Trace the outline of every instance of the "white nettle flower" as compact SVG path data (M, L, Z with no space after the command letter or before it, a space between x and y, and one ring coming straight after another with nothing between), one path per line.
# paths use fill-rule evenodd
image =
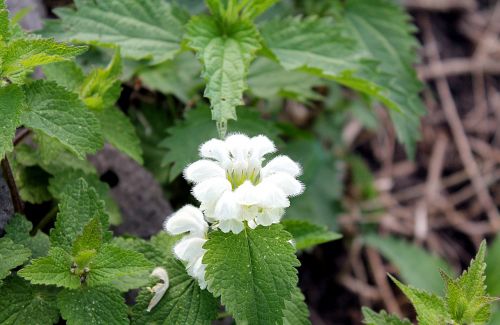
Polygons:
M167 271L161 267L157 267L151 272L151 277L155 277L159 279L159 283L157 283L153 288L148 288L154 295L149 304L146 311L150 312L160 301L168 289L169 287L169 279Z
M191 205L186 205L167 219L164 225L166 231L173 235L186 234L174 247L174 253L179 260L185 262L186 268L189 275L198 280L199 285L202 289L206 288L207 284L205 280L205 265L201 262L206 251L203 246L207 239L208 224L204 219L202 211Z
M193 191L195 198L201 202L201 208L209 222L214 222L224 232L240 233L244 227L243 221L247 221L250 227L261 225L267 226L280 221L285 209L290 205L289 197L298 195L303 192L304 186L295 178L301 174L301 167L287 156L279 156L273 159L263 166L264 156L277 151L273 141L262 135L250 138L241 134L229 135L225 140L213 139L203 144L200 148L200 155L203 159L195 162L187 167L184 172L184 177L195 184Z

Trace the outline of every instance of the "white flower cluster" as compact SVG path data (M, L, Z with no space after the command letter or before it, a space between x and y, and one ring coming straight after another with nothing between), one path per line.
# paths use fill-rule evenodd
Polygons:
M202 247L207 239L208 223L224 232L240 233L246 224L252 229L260 225L267 226L279 222L285 210L290 204L289 197L301 194L305 187L295 178L301 174L301 167L287 156L277 156L263 166L264 156L277 151L274 142L262 135L250 138L241 134L229 135L225 140L212 139L200 146L200 155L203 159L197 161L187 167L184 172L184 177L195 185L192 192L194 196L200 203L199 209L189 205L184 207L168 219L165 225L166 230L172 234L189 233L173 249L179 259L186 262L188 273L199 281L201 287L205 289L206 283L204 279L205 267L201 262L205 251Z

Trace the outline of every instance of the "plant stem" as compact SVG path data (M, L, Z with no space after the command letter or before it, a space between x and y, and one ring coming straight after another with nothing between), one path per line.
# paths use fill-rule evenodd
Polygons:
M217 319L222 319L233 316L231 315L232 314L226 311L222 312L219 312L217 316Z
M1 162L1 166L4 178L9 188L14 209L15 213L23 213L24 209L24 205L21 198L17 187L15 181L8 159L4 157Z
M43 229L46 225L56 217L58 210L58 206L57 204L52 207L52 208L43 218L32 230L30 233L32 236L36 234L38 230L39 230Z
M24 140L24 138L30 134L30 130L28 129L21 129L16 135L13 142L14 146L16 146Z

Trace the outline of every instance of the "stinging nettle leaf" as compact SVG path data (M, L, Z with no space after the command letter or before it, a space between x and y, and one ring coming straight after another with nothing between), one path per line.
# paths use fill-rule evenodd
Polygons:
M102 226L98 218L92 218L85 226L81 235L77 237L73 243L73 247L72 248L73 252L73 256L77 256L80 252L90 250L98 251L102 244L103 238L102 230Z
M297 282L297 272L295 268L299 263L295 255L295 249L289 242L291 236L278 223L269 227L245 228L240 234L226 233L219 231L209 234L209 239L203 247L207 250L202 261L206 265L206 278L209 290L216 296L220 296L222 303L238 322L244 322L250 325L255 324L269 324L282 323L286 301L290 301Z
M9 85L5 87L0 87L0 116L2 117L2 121L0 124L0 159L4 158L5 154L13 150L13 141L16 130L20 123L20 117L24 100L24 94L21 88L16 85Z
M31 222L23 216L17 213L9 222L5 227L6 237L11 239L15 243L23 245L31 250L32 254L31 258L36 258L47 255L50 245L50 241L48 236L44 233L38 230L35 235L31 237L30 233L33 227Z
M56 14L61 18L62 34L56 32L55 36L65 39L73 39L101 44L113 44L119 46L124 56L135 60L150 59L153 64L159 63L172 58L179 49L183 33L183 26L184 22L181 14L177 13L166 1L160 0L97 0L90 2L78 2L76 10L63 8L56 10Z
M10 274L12 269L22 264L29 259L31 255L31 251L22 245L13 242L10 238L5 237L0 239L0 285L2 284L2 280Z
M6 279L5 284L1 287L2 297L0 300L0 324L5 325L47 324L55 324L59 319L59 312L56 303L57 289L53 287L32 285L27 281L16 276L12 276Z
M227 120L236 119L236 107L243 104L243 92L247 88L246 79L250 63L254 57L256 51L260 49L260 40L258 32L255 27L250 21L240 20L229 26L223 26L222 22L213 17L205 16L198 16L192 18L187 27L187 33L186 37L190 46L194 49L203 66L203 76L207 84L204 96L210 99L212 110L212 119L217 121L219 132L225 133Z
M102 325L106 324L121 325L129 324L127 313L127 306L124 299L118 290L108 287L93 287L89 288L83 288L75 290L70 290L66 289L61 291L58 295L57 300L57 304L61 312L62 318L67 321L67 325Z
M198 282L186 273L185 266L173 256L173 246L179 240L179 236L172 236L163 232L151 238L151 242L143 242L138 250L142 252L146 255L153 255L154 263L166 269L169 276L169 287L164 296L154 308L148 312L147 308L153 296L149 290L142 289L132 310L132 324L137 325L147 324L178 325L190 324L197 325L210 325L217 316L219 305L216 299L206 290L200 289ZM136 245L139 243L135 240L135 244L131 245Z
M85 158L85 154L94 153L104 145L99 123L93 115L83 104L76 95L59 86L52 82L36 81L24 87L26 95L26 107L21 117L21 121L25 126L39 130L49 136L57 139L80 158Z
M311 323L309 316L309 310L305 302L305 298L300 289L301 288L296 287L292 293L291 299L285 302L285 308L283 311L284 316L283 319L283 325L310 325Z
M289 232L293 237L295 246L299 250L310 248L320 244L340 239L343 235L329 231L326 226L320 226L309 222L305 220L299 220L287 219L282 221L282 226L283 224L285 230Z
M411 325L412 323L406 319L402 320L397 317L397 316L389 314L383 310L381 312L377 313L371 309L363 306L362 311L364 319L363 323L367 325Z

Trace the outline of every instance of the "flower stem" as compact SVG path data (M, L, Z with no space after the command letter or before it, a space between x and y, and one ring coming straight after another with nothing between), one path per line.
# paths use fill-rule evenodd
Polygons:
M1 162L1 166L4 178L9 188L14 209L15 213L23 213L24 209L24 205L21 198L17 187L15 181L12 171L11 167L7 158L8 157L4 157Z

